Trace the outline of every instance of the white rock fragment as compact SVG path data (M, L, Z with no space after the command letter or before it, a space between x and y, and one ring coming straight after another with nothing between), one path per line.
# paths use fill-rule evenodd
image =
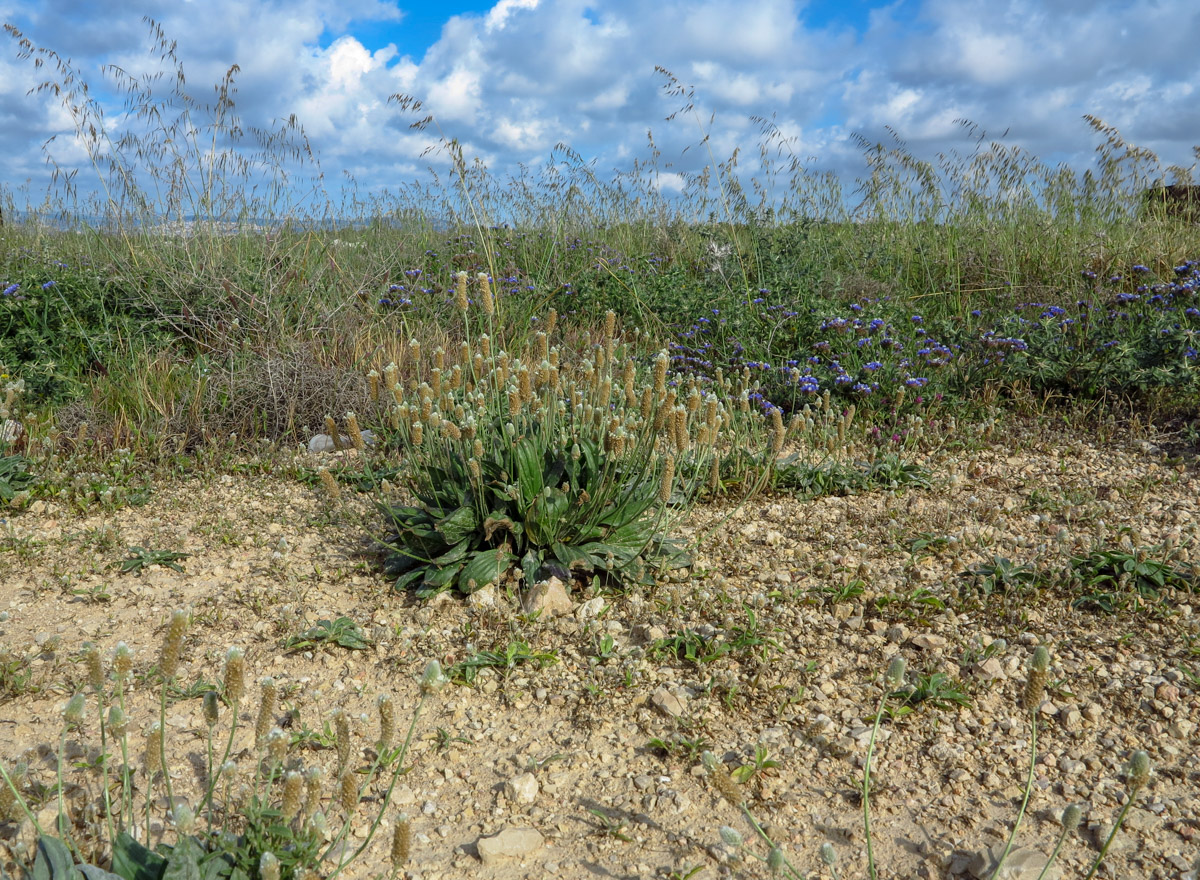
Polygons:
M522 598L522 606L525 614L535 614L547 618L558 617L570 613L574 607L562 581L555 576L550 579L533 585Z
M494 836L479 838L476 844L478 854L484 866L491 866L508 859L524 858L542 846L544 839L536 829L525 827L507 827Z
M536 777L531 773L527 772L511 779L506 782L504 788L505 795L509 801L519 804L532 804L536 799L539 792L539 783Z

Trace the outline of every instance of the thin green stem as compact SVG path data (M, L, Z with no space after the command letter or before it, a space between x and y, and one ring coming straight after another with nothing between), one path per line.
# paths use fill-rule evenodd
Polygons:
M1037 717L1038 709L1036 705L1030 712L1031 728L1031 738L1029 767L1023 799L1016 819L1004 849L996 866L989 876L989 880L995 880L1012 848L1026 811L1033 787L1037 754Z
M880 726L886 702L889 695L889 684L885 677L884 688L878 704L864 764L864 771L861 797L863 804L864 826L864 833L866 844L868 864L868 873L871 880L877 880L877 872L875 864L870 822L870 780L871 764L878 731Z
M1137 796L1138 789L1131 792L1101 850L1084 879L1089 880L1095 875L1105 858L1112 844Z

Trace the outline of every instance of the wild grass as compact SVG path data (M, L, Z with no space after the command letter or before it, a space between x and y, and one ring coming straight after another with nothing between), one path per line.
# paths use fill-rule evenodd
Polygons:
M675 200L662 194L659 153L608 180L566 146L540 172L498 177L443 137L448 179L371 198L327 196L301 125L293 117L274 133L243 129L236 115L233 66L208 105L192 97L174 43L148 23L164 75L140 81L113 67L103 72L128 97L121 125L110 125L80 70L9 28L20 54L50 72L42 91L69 109L98 181L93 199L61 168L53 201L0 228L0 418L19 426L0 439L0 499L14 510L46 497L105 508L144 500L143 467L191 467L218 448L304 444L321 429L356 448L362 471L315 476L335 496L344 482L379 492L398 584L426 595L580 574L654 588L663 563L678 559L670 527L689 508L726 493L789 492L799 497L924 485L927 473L908 456L956 433L949 427L1009 398L1120 401L1133 408L1197 419L1200 254L1190 217L1146 209L1145 192L1161 179L1190 183L1192 169L1168 168L1095 117L1086 120L1100 139L1094 170L1053 167L964 121L967 150L923 160L902 142L860 144L865 169L852 189L800 159L770 120L761 121L758 168L711 156ZM347 736L335 720L342 829L327 837L315 810L300 815L285 734L272 735L267 685L247 777L225 769L242 693L228 682L204 704L210 732L207 789L190 815L176 810L167 860L145 849L153 800L132 798L131 777L171 798L162 726L151 732L141 772L132 764L124 708L127 656L107 673L89 648L90 701L79 694L64 709L62 735L86 724L101 737L96 766L118 793L86 840L67 827L63 778L33 787L5 767L0 800L36 826L35 798L53 792L58 818L24 854L38 877L97 860L126 875L212 864L218 877L295 877L315 868L346 831L366 785L391 787L405 759L383 732L361 786L350 772ZM1152 600L1163 587L1195 588L1195 571L1133 546L1073 556L1054 577L1105 610ZM877 876L871 833L871 766L879 727L920 703L959 704L967 695L931 676L906 685L904 667L889 670L881 689L861 784L868 876ZM702 666L734 648L769 655L752 618L733 646L682 630L651 649ZM1040 566L999 557L967 574L965 589L988 595L1036 590L1044 580ZM742 812L770 870L800 876L752 813L735 778L708 752L702 759L719 793ZM458 663L451 675L468 684L481 668L552 662L516 640ZM294 636L290 649L364 641L339 618ZM1030 720L1032 768L1046 658L1035 655L1022 705ZM699 119L696 95L662 70L681 119ZM1115 833L1150 770L1136 752ZM921 613L942 600L923 591L876 599ZM28 687L19 657L5 655L0 678L13 691ZM158 667L161 724L173 671L168 645ZM137 548L128 565L175 564L180 555ZM653 741L668 754L704 752L698 739ZM734 772L745 780L774 767L765 752ZM234 710L229 729L217 737L220 699ZM750 850L736 830L721 830L728 848ZM419 102L397 95L398 110L420 115ZM360 438L369 425L383 441L372 450ZM823 848L822 863L837 877L837 854ZM856 580L830 598L855 598ZM395 854L408 851L398 820ZM936 538L912 541L913 558Z

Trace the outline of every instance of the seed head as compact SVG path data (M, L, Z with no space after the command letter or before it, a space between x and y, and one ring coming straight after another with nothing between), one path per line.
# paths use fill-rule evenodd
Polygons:
M743 837L736 829L726 825L719 826L719 835L722 841L725 845L735 849L741 846L744 842Z
M277 686L275 680L270 677L265 677L260 682L260 703L255 730L255 746L261 748L264 744L272 726L277 696Z
M321 785L323 773L319 765L308 768L304 776L304 799L303 812L306 817L310 817L318 810L321 799Z
M665 459L662 473L660 479L660 484L658 497L661 504L665 504L670 500L671 494L671 489L674 478L675 464L675 460L673 455L667 455Z
M444 673L438 660L434 659L429 661L426 665L420 681L420 689L423 694L428 695L436 692L450 681Z
M324 417L326 432L330 437L333 443L335 450L342 450L342 446L341 439L336 424L330 414Z
M397 819L393 835L391 850L391 862L394 869L398 869L407 863L410 856L412 836L411 829L407 815L401 814Z
M390 746L395 733L395 719L394 704L389 694L381 694L377 701L380 724L380 736L376 747L382 751Z
M1133 753L1130 760L1126 784L1127 790L1132 794L1144 787L1148 783L1151 769L1151 763L1148 753L1142 749Z
M347 771L340 776L339 783L339 801L347 816L353 813L358 804L359 794L358 787L353 772Z
M216 692L211 690L205 692L202 699L202 714L207 725L211 728L216 724L219 718L219 700Z
M701 760L714 786L718 792L727 802L736 807L740 807L744 800L740 789L722 764L711 752L705 751L701 756Z
M773 875L777 875L782 872L785 862L783 851L780 846L774 846L770 851L767 858L767 866Z
M344 710L337 708L332 712L336 737L336 745L338 760L338 770L339 774L345 771L350 759L352 747L348 717Z
M178 609L172 613L163 642L158 667L159 672L165 681L173 678L178 670L179 663L188 621L188 616L186 611Z
M824 842L820 848L820 856L822 863L829 867L833 867L837 860L836 850L830 842Z
M477 274L477 279L480 289L480 301L481 307L485 314L490 317L495 313L495 306L489 276L485 273L481 272Z
M172 811L172 818L177 829L181 835L189 835L195 826L195 814L191 807L186 804L180 803L175 806Z
M235 706L240 702L245 693L245 659L243 650L235 646L229 648L226 655L223 690L226 701Z
M109 710L108 719L108 727L113 736L119 739L124 737L127 731L128 719L125 713L120 706L112 705Z
M468 294L468 279L466 271L461 271L455 274L455 305L458 310L465 312L468 308L469 303Z
M289 822L298 814L301 803L301 797L304 781L304 775L297 771L289 771L285 776L280 811L285 822Z
M126 643L122 641L117 644L114 651L113 662L113 666L114 672L118 680L122 682L126 680L131 672L132 662L132 651Z
M144 758L147 775L152 776L163 769L162 762L163 734L160 722L155 722L151 727L145 739L145 754Z
M259 865L259 875L262 880L280 880L280 864L278 858L272 853L268 851L261 854Z
M1064 809L1061 820L1061 824L1068 833L1074 831L1079 827L1081 820L1081 810L1079 806L1075 804L1071 804Z
M365 446L364 440L358 422L356 414L353 412L346 413L347 426L347 430L354 446L360 453L364 451Z
M328 499L332 501L340 498L340 487L332 473L325 467L318 468L318 475Z
M82 725L84 718L86 702L83 693L75 693L65 705L62 712L63 719L66 724L73 727Z
M904 681L906 669L906 664L904 658L897 654L892 659L889 664L885 677L885 682L889 688L895 688L900 686Z
M288 734L278 727L274 727L269 732L267 738L267 752L271 761L277 764L282 764L286 757L289 740Z
M84 657L87 669L89 685L95 693L102 693L104 686L104 673L99 648L91 642L84 645Z
M1043 701L1049 665L1049 653L1045 646L1039 645L1035 650L1030 662L1026 683L1021 702L1022 709L1029 714L1036 711Z

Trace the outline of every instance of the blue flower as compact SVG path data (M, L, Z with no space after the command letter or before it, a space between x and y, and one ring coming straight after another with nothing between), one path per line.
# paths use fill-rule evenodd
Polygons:
M41 285L41 290L48 290L56 286L56 282L52 280L46 282Z
M913 315L910 319L912 323L917 324L921 324L923 321L923 317L920 315Z
M873 371L881 369L883 365L877 361L872 361L864 364L864 369L869 371Z
M15 294L20 288L20 283L14 283L5 288L0 295L7 296Z
M905 385L908 387L922 387L928 383L928 378L922 377L910 377L905 380Z

